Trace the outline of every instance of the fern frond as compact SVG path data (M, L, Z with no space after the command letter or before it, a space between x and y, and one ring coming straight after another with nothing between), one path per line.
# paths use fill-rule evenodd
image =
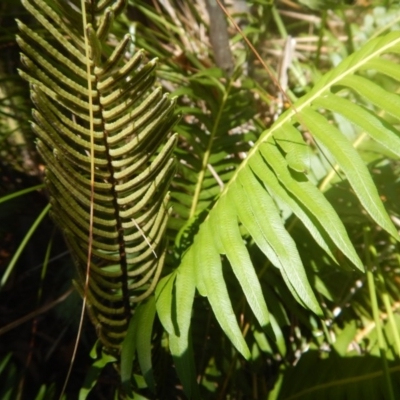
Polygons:
M234 86L235 76L228 80L224 85L217 80L222 77L222 71L216 69L208 71L203 71L189 78L186 86L175 91L180 95L184 95L188 104L181 108L182 112L186 115L185 120L176 128L179 135L177 157L180 161L175 179L172 186L171 195L174 211L169 226L174 229L188 230L193 223L203 211L210 207L232 177L237 167L250 149L251 143L257 139L256 133L249 130L252 125L254 114L249 93L242 88ZM178 247L185 247L182 243L178 243Z
M24 53L22 58L27 70L19 72L31 85L31 96L35 105L33 128L39 139L37 143L38 149L46 164L45 179L50 195L53 217L64 232L78 266L79 278L76 285L82 293L86 265L88 261L91 180L90 173L90 138L93 134L95 155L93 244L88 299L90 314L98 329L100 338L107 347L118 349L125 335L134 304L144 299L153 291L161 272L166 251L164 235L169 213L167 188L175 170L173 154L176 136L166 136L178 119L174 114L174 101L154 87L156 60L143 64L144 53L140 50L126 62L124 49L131 44L128 36L115 47L109 46L106 40L115 15L121 12L125 2L120 0L93 1L87 4L87 12L91 19L87 32L90 44L90 75L92 91L94 131L90 130L85 48L81 17L74 5L62 1L24 0L24 5L37 19L44 29L41 35L19 21L21 34L18 41Z
M320 190L307 178L307 169L303 159L305 142L300 133L310 133L341 169L369 217L398 241L399 235L386 212L370 174L360 155L350 142L330 121L329 110L341 113L351 123L364 129L373 137L400 157L400 132L398 128L398 95L377 87L367 75L361 76L366 70L387 75L388 71L375 61L397 56L400 50L400 36L397 31L370 42L321 79L317 85L279 118L269 130L265 131L235 173L199 230L192 244L186 252L178 269L173 275L166 277L159 283L157 308L163 324L170 334L171 348L176 358L184 358L188 348L188 331L190 324L190 297L196 288L202 296L207 296L219 323L239 352L249 358L250 353L235 316L222 271L221 255L225 255L259 324L266 329L270 324L267 307L257 274L239 229L243 224L254 241L273 265L279 270L289 290L298 303L318 314L322 314L295 244L281 217L279 208L282 204L293 212L303 223L319 245L338 263L333 251L343 255L362 271L363 265L339 217ZM349 95L349 91L354 94L353 106L343 110L343 96ZM377 109L368 109L362 105L364 100L372 103ZM166 313L165 301L169 301L172 312ZM399 77L391 70L390 76L399 83ZM396 118L396 123L388 123L388 116ZM192 382L186 381L187 389ZM176 314L176 321L170 316ZM187 372L181 371L183 378Z

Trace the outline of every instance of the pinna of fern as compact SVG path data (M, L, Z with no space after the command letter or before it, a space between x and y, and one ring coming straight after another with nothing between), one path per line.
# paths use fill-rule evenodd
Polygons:
M125 0L85 1L87 24L84 31L79 1L65 2L61 0L23 0L24 5L43 27L41 34L20 22L18 42L23 52L21 56L26 69L19 74L31 83L31 97L34 104L32 128L38 137L37 147L46 164L45 180L50 196L51 214L64 233L78 268L77 288L83 296L89 246L91 248L89 285L87 295L89 313L97 328L100 339L106 348L118 350L125 336L134 305L148 296L153 291L161 272L166 252L164 235L169 213L167 188L175 170L173 152L177 137L168 134L178 119L174 114L174 100L162 94L161 88L154 88L156 60L143 64L144 53L140 50L129 60L125 59L126 50L132 43L128 35L115 46L110 46L108 39L113 20L124 8ZM93 223L91 228L90 208L93 201Z

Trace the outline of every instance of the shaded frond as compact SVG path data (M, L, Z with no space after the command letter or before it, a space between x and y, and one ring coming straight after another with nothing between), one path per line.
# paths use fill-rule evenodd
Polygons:
M88 300L90 314L98 329L101 340L108 348L118 348L125 336L133 305L148 296L153 290L160 275L166 251L164 235L169 213L167 190L175 169L173 154L176 138L167 134L176 122L173 109L175 101L154 87L156 59L143 64L143 52L139 51L129 60L125 60L125 48L130 45L129 36L113 48L106 41L114 17L124 8L124 1L93 1L87 4L87 14L91 17L86 31L89 41L90 77L86 70L87 62L81 15L77 6L62 1L24 0L24 6L38 19L45 33L37 33L19 21L21 34L18 41L24 53L21 58L27 69L19 73L31 83L31 96L35 105L33 129L39 138L37 146L46 164L45 178L50 194L53 217L63 230L78 266L79 278L76 285L82 294L89 246L91 177L90 170L91 135L93 135L95 157L93 242ZM91 80L92 91L89 96L87 80ZM94 130L90 130L90 114L93 118Z

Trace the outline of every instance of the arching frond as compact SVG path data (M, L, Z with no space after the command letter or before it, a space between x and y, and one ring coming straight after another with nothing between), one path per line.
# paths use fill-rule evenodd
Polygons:
M184 255L177 271L160 281L157 291L157 306L160 317L170 336L172 351L177 359L184 360L188 350L188 332L190 324L190 311L195 290L208 298L219 323L237 349L246 357L250 355L235 316L222 271L221 255L227 258L258 323L266 329L270 326L268 311L258 276L239 229L243 227L270 261L280 272L289 290L298 303L318 314L323 313L316 299L294 241L280 216L280 207L289 208L305 226L320 247L338 264L337 255L345 256L357 269L363 271L363 265L338 215L318 187L307 178L306 145L301 133L311 134L318 145L333 161L350 185L369 217L384 230L398 240L399 236L384 208L376 187L362 158L352 144L331 122L331 112L340 114L358 129L389 149L395 156L400 157L400 132L398 128L398 114L400 98L397 94L377 86L373 81L373 74L383 74L392 78L398 83L400 79L391 60L397 59L400 48L400 36L397 31L370 42L322 78L318 84L279 118L269 130L265 131L235 173L201 227L193 243ZM181 376L185 380L187 363L181 361ZM371 107L364 107L364 101L371 103Z

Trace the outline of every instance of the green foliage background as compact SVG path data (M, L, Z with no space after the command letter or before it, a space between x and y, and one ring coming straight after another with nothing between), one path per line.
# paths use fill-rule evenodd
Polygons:
M148 60L158 56L157 83L173 97L178 95L176 114L182 117L175 127L177 169L169 187L171 214L159 249L165 248L165 265L154 295L136 305L132 294L129 307L130 319L118 333L123 338L122 349L112 350L104 338L101 345L90 321L85 322L78 355L65 395L69 398L201 398L220 399L399 398L399 247L398 243L400 179L399 83L400 7L393 2L289 2L281 1L233 2L237 11L246 10L235 18L287 92L292 107L233 28L209 18L206 2L132 1L113 23L109 36L101 38L100 59L107 57L129 31L131 42L116 72L142 47ZM47 216L48 192L43 189L43 160L37 153L30 124L32 99L47 87L56 90L64 83L29 86L17 73L17 66L31 83L42 76L34 68L20 65L14 17L42 35L56 49L46 26L41 25L17 3L2 1L0 81L0 141L1 162L0 235L1 300L0 327L0 398L56 398L60 393L72 353L81 305L79 297L70 287L76 271L63 237ZM153 125L171 128L176 120L165 101L165 115L147 105L138 111L139 118L145 115L144 131ZM48 148L47 169L57 177L57 160L50 155L56 145L43 134L38 136ZM218 28L228 33L230 51L221 54L212 34ZM154 205L161 207L167 186L157 188L138 220ZM64 210L53 203L67 196L48 184L57 220ZM155 145L151 139L137 154L163 152L161 136ZM99 333L103 308L89 298ZM80 82L61 63L53 65L69 78ZM286 68L281 68L285 47L292 56ZM68 246L85 248L85 241L73 239ZM296 38L296 48L290 52L290 38ZM75 150L86 156L77 139ZM138 239L149 255L148 243ZM116 89L126 90L127 79ZM42 113L44 101L35 107ZM94 204L105 205L99 196ZM134 91L139 83L132 79ZM83 168L82 177L90 177ZM73 34L83 34L80 27Z

